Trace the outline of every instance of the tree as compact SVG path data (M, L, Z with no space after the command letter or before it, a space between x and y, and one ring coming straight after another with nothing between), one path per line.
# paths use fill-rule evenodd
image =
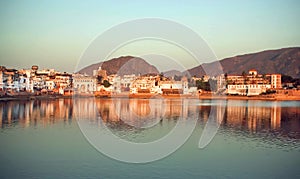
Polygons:
M295 81L291 76L286 75L282 75L282 78L281 76L282 83L291 83Z
M244 71L243 70L242 75L243 77L247 76L246 72Z
M111 85L108 80L104 80L102 84L105 88L107 88L111 86Z
M162 71L159 76L161 81L162 79L163 81L164 74Z
M217 91L217 80L209 79L208 83L209 83L210 90L213 91Z
M294 84L297 88L298 85L300 85L300 78L296 78L298 79L294 79Z
M201 80L196 80L196 85L197 89L203 89L203 81Z
M209 82L205 82L202 80L197 80L196 83L197 89L201 89L207 91L211 91L210 84Z
M97 82L99 85L102 81L103 77L99 75L97 77Z
M182 77L183 76L179 76L175 75L174 78L175 81L181 81Z

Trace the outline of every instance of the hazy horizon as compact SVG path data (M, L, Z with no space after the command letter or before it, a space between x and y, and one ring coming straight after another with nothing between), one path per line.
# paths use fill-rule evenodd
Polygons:
M80 70L92 65L97 64L101 62L108 61L114 58L118 58L124 56L131 56L135 57L142 58L148 63L151 65L152 65L157 68L159 72L163 72L176 71L183 72L187 70L186 68L175 62L175 63L171 65L171 68L165 66L168 64L168 61L161 63L159 63L162 58L164 58L165 57L156 56L159 58L153 59L149 59L149 57L147 55L143 57L131 55L132 54L127 54L125 55L115 56L111 58L106 60L93 63L90 64L82 67ZM62 72L74 73L78 72L78 70L68 71L62 71L55 68L50 68L46 66L41 66L37 63L32 63L34 64L28 64L28 65L23 67L13 66L7 66L0 64L0 66L4 66L9 69L30 69L33 65L37 65L39 68L40 69L53 69ZM242 54L238 54L233 56L230 56L233 57L241 55L250 54L266 51L273 50L279 50L277 49L268 49L264 50L252 52ZM285 47L279 49L294 48L300 48L300 46L296 46L294 47ZM189 69L190 69L197 66L191 66ZM229 57L224 57L223 59L224 59L229 58L231 58ZM206 62L208 63L215 62L213 61L209 61L211 62ZM221 59L218 59L218 61L221 60L223 60Z

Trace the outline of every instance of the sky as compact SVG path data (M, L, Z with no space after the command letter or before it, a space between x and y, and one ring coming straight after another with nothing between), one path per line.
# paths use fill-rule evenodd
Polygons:
M103 1L60 1L28 0L24 1L18 0L12 1L0 1L0 65L12 68L29 68L35 64L43 68L53 68L60 71L73 72L85 51L97 37L109 29L121 23L139 18L160 18L170 20L186 26L196 32L207 44L214 53L218 59L270 49L300 46L300 0L258 0L248 1L244 0L210 1L193 0L189 1L169 1L153 0L149 1L133 0L127 1L123 0ZM184 64L184 68L189 68L198 65L199 62L192 62L183 51L180 55L173 44L155 42L151 43L147 41L132 42L115 50L110 57L115 57L123 55L132 55L141 56L153 53L153 49L163 49L170 52L162 55L173 56L183 59L180 63ZM104 59L94 59L90 62L98 62ZM203 62L211 62L211 59ZM151 52L147 51L152 48Z

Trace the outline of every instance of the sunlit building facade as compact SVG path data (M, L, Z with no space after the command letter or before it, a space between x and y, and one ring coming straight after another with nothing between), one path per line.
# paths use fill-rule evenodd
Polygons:
M74 74L73 77L73 85L76 92L80 94L87 93L87 94L91 94L96 91L96 88L97 82L95 77L89 76L78 74Z
M263 93L267 92L268 89L277 89L281 88L281 76L280 74L276 74L262 75L258 74L256 70L251 70L250 69L249 74L237 75L229 75L226 77L227 85L227 94L243 95L248 96L259 95Z

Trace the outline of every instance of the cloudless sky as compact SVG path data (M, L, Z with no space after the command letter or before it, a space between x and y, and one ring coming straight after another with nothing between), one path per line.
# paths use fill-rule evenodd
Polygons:
M117 24L131 20L140 18L153 17L167 19L183 24L195 31L203 38L215 53L218 59L237 55L265 50L296 46L300 46L300 0L262 0L245 1L241 0L233 1L201 1L197 0L187 1L171 1L153 0L149 1L133 0L127 1L123 0L103 1L71 1L18 0L0 1L0 65L17 68L30 68L32 64L37 64L42 68L54 68L61 71L73 72L81 55L93 40L104 31ZM136 55L133 50L132 55Z

